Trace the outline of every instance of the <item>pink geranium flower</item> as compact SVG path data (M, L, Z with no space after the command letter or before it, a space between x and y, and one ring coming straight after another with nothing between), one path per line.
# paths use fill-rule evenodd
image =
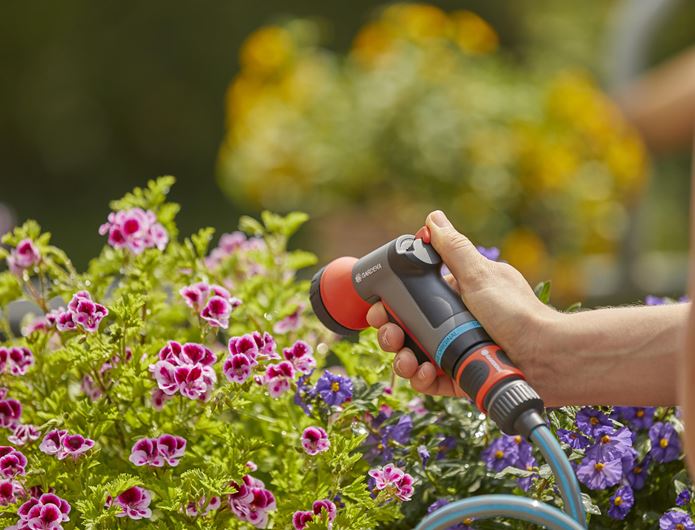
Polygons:
M116 503L121 507L121 511L117 513L117 517L128 517L135 520L142 519L148 519L152 516L152 512L149 506L151 502L151 493L147 490L138 486L134 486L126 490L116 497Z

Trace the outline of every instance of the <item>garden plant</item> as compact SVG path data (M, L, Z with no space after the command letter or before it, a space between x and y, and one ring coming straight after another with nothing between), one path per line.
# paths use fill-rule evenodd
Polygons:
M555 290L569 300L582 293L579 257L588 254L612 254L628 228L629 212L640 192L648 170L647 152L639 136L585 67L547 68L541 55L514 54L500 45L500 35L476 13L463 10L447 12L425 3L395 3L382 8L358 31L347 53L329 49L324 28L314 20L292 19L258 29L247 40L240 52L240 71L230 85L227 98L228 131L219 154L220 186L238 203L279 211L300 207L321 218L333 228L323 237L330 242L348 219L366 228L384 226L396 231L421 222L421 211L443 209L474 238L499 244L506 258L535 281L556 277Z
M0 276L0 524L11 529L268 528L353 530L413 528L424 515L457 498L492 492L515 492L560 505L550 470L523 439L500 434L466 399L421 397L392 377L391 356L379 350L374 332L363 332L358 342L341 341L324 330L308 308L308 282L296 273L316 263L313 254L288 248L288 239L308 218L296 212L283 217L265 212L259 220L243 216L238 231L215 237L209 227L180 239L174 220L180 208L166 199L174 178L164 176L114 202L101 228L105 246L81 273L36 222L28 221L3 237L2 256L8 267ZM682 427L676 408L590 408L549 410L549 424L571 459L584 489L591 529L632 528L692 529L692 491L685 472L678 434ZM10 308L19 300L30 301L35 309L17 326L10 320ZM453 528L490 528L492 523L465 521ZM536 294L548 304L549 284L540 285ZM495 527L528 528L515 522L495 522Z

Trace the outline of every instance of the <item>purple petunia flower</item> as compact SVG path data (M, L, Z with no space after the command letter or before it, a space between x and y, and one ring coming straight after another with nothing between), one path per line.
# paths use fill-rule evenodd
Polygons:
M316 391L323 401L329 405L334 406L338 406L352 398L352 382L349 378L334 374L326 370L316 383Z
M94 446L95 441L77 434L67 434L61 439L62 445L61 451L57 456L59 460L69 456L76 460L83 454L89 450Z
M584 449L590 445L590 440L587 438L580 432L563 429L557 429L557 435L559 440L565 443L574 449Z
M608 515L612 518L618 520L623 520L632 508L634 504L634 497L632 489L628 486L619 487L610 498L610 506L608 510Z
M24 490L20 483L13 480L0 480L0 506L4 506L15 503L18 499L18 498L24 494Z
M33 425L29 425L19 424L14 427L11 434L7 438L10 442L16 445L25 445L30 442L38 440L41 435L41 433L38 428Z
M520 436L504 435L496 439L480 454L482 459L490 470L499 472L508 467L517 467L523 469L527 469L525 463L528 462L532 450L530 445Z
M299 304L295 311L281 320L275 323L273 327L273 332L279 334L284 334L295 330L299 328L301 324L301 314L304 309L304 304Z
M149 506L151 502L151 493L147 490L138 486L134 486L126 490L116 497L116 501L122 510L115 515L118 517L128 517L135 520L144 519L148 519L152 516L152 512Z
M229 382L237 383L240 384L245 382L251 375L252 366L251 362L247 356L243 354L233 354L228 356L223 365L223 372Z
M0 372L3 373L9 372L13 376L25 375L28 368L34 364L33 354L29 348L25 347L0 347Z
M662 515L659 521L659 526L660 530L695 530L695 524L687 513L676 509L672 509Z
M41 260L41 255L34 242L30 239L27 238L20 241L7 258L7 262L10 272L18 276L22 274L23 271L39 264Z
M394 446L402 446L408 443L413 426L412 419L408 414L399 417L397 423L379 427L391 414L390 408L386 411L381 411L377 417L372 422L372 431L365 441L365 446L371 449L365 455L366 459L372 462L378 459L385 463L392 460L394 455Z
M204 282L198 282L198 283L184 287L179 292L184 299L187 305L196 311L203 320L213 327L227 328L229 325L229 320L231 313L242 303L239 299L234 297L224 288L218 285L211 285Z
M632 488L634 490L639 491L645 486L649 467L651 463L651 458L648 454L641 462L632 464L631 466L623 468L624 475L627 482Z
M291 347L283 349L283 356L287 361L291 362L295 369L297 371L303 374L308 374L312 372L316 366L316 361L313 355L313 350L310 345L303 341L297 340Z
M73 296L71 301L68 305L68 312L71 314L73 322L81 327L86 331L92 333L97 331L100 323L109 313L106 307L93 301L90 294L86 291L80 291Z
M413 477L396 466L391 463L381 467L371 469L367 474L374 479L374 489L377 491L387 490L393 494L396 498L402 501L410 501L414 490L413 485L414 481Z
M300 511L294 512L292 519L293 526L295 530L304 530L309 522L313 521L315 516L321 517L323 513L326 513L328 523L327 528L330 530L332 527L332 523L336 516L337 510L336 505L331 501L327 499L318 500L313 503L311 511Z
M654 421L654 415L656 411L656 407L614 407L614 413L620 421L626 422L635 429L649 429Z
M20 402L14 399L0 399L0 427L7 428L11 430L15 428L19 423L22 412L22 406Z
M17 514L20 518L17 524L12 527L8 527L8 530L63 530L62 523L69 521L69 514L71 510L70 504L65 500L52 493L45 493L37 497L33 497L19 507Z
M42 452L48 455L52 455L61 460L69 456L76 460L79 456L83 454L94 446L95 442L78 434L73 435L64 430L52 430L45 435L39 447Z
M305 428L302 434L301 439L302 446L307 454L313 456L319 453L327 451L330 447L330 443L326 431L320 427L312 427L314 426Z
M174 467L178 465L179 461L183 456L185 452L187 441L182 437L169 434L163 434L157 439L157 443L159 454L167 464Z
M77 323L74 321L72 312L66 310L60 312L57 317L56 323L56 327L59 332L73 331L73 330L77 329Z
M499 261L500 256L500 252L499 248L495 247L490 247L476 246L478 252L488 259L494 261Z
M582 433L591 438L598 438L607 430L613 430L613 425L608 416L604 413L596 409L588 407L584 407L576 414L575 421L578 428Z
M422 462L423 468L426 467L428 462L430 458L430 454L426 446L422 445L420 445L417 449L418 456L419 456Z
M295 374L294 368L290 362L286 361L283 361L277 364L267 366L263 381L266 386L271 397L276 398L288 391L290 387L290 382L293 378Z
M164 464L164 460L160 454L157 439L153 438L144 438L137 441L133 446L128 460L136 466L142 466L146 465L156 467L162 467Z
M675 503L677 506L682 507L687 505L691 502L692 498L692 492L690 489L686 488L679 493L676 498Z
M649 436L652 446L650 452L655 461L662 463L670 462L679 458L681 450L681 444L679 436L672 424L661 422L653 424L649 431Z
M603 461L615 459L620 459L627 453L632 452L632 432L627 428L623 428L619 430L612 429L604 431L602 435L598 437L596 443L586 450L586 455L598 461Z
M165 394L169 396L179 393L184 396L193 399L206 400L209 396L216 381L216 374L211 365L215 363L216 357L210 350L201 344L193 343L187 343L183 345L175 341L169 341L165 347L159 351L159 361L149 367L149 371L153 374L160 390Z
M19 475L24 475L26 471L27 460L24 454L10 446L0 446L0 475L5 478L11 479Z
M188 503L185 508L185 513L190 517L205 516L221 507L221 497L217 496L211 497L208 503L204 495L196 502L193 501Z
M164 392L159 388L155 388L152 393L151 398L151 403L152 407L156 410L162 410L165 404L171 397Z
M248 475L245 475L241 485L236 483L231 484L237 492L229 496L229 505L231 510L239 520L250 523L257 528L266 528L268 521L269 512L276 510L276 501L274 496L270 491L266 489L262 481Z
M111 212L108 217L108 221L99 227L99 235L108 235L108 243L115 248L124 248L136 255L141 254L145 249L156 248L163 251L169 240L168 234L164 227L157 220L156 215L152 211L139 208L134 208L115 212Z
M582 483L590 489L595 490L603 489L615 485L621 480L623 467L620 458L613 458L605 461L601 455L595 458L586 456L576 470L577 478Z
M295 404L299 405L307 416L311 416L311 413L313 406L310 402L315 398L316 394L315 388L311 385L307 383L309 377L309 373L300 377L297 382L297 387L295 392L294 401Z

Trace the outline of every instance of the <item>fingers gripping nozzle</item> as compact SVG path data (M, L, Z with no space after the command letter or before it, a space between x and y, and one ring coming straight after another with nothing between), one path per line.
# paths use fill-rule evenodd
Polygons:
M543 402L524 379L523 373L517 369L502 350L497 346L464 304L459 294L453 290L441 275L442 260L431 245L425 231L420 231L417 236L403 235L359 259L348 257L336 259L317 272L311 283L310 297L314 312L327 328L341 335L354 334L367 327L366 315L372 304L381 300L389 315L390 320L399 324L406 334L406 346L413 350L420 363L431 361L441 373L451 376L482 412L487 413L507 434L528 434L528 420L519 423L519 417L530 418L528 411L543 412ZM533 424L538 422L539 414L533 414Z

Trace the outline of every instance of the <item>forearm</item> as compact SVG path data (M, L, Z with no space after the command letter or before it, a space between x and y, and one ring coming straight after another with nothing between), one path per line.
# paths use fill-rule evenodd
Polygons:
M529 378L549 406L574 405L674 405L677 401L677 367L690 303L643 307L611 308L567 314L559 313L541 326L542 338L537 342L543 346L532 357L528 373Z

